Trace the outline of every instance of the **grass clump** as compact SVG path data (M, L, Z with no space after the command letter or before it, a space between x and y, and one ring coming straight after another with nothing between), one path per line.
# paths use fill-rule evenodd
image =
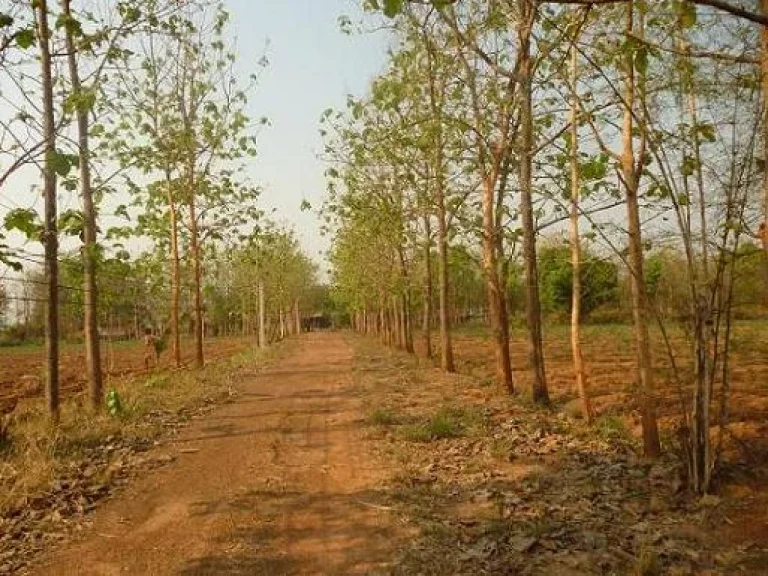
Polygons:
M660 576L663 572L661 562L657 553L650 549L642 549L635 560L635 561L631 571L631 576Z
M595 430L597 434L606 440L614 442L618 441L622 442L626 442L630 440L631 436L622 419L614 415L604 415L597 419L595 423Z
M427 421L420 424L409 426L404 429L404 436L406 440L413 442L428 442L441 439L460 437L466 434L469 425L474 419L470 413L460 408L443 407L439 410Z
M378 426L391 426L399 424L401 421L401 417L391 409L387 407L377 407L368 415L368 421L371 425Z

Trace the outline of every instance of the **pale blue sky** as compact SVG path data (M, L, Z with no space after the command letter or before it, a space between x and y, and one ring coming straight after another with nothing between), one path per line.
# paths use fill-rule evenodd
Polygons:
M295 229L307 254L321 262L329 241L320 236L317 215L299 210L303 199L308 200L316 211L325 197L324 164L317 156L323 144L319 132L319 118L326 108L344 108L347 94L364 94L371 79L384 67L388 38L384 32L346 35L340 31L339 17L344 15L359 23L365 17L359 7L363 0L224 0L231 14L229 34L238 54L238 66L245 82L249 74L260 71L259 60L266 55L269 63L249 101L249 111L254 120L266 116L272 123L261 132L259 140L259 156L249 164L249 178L264 188L259 206L267 211L276 210L270 217L278 223L290 226ZM0 192L0 220L10 209L32 207L41 212L43 207L39 189L40 174L30 165L13 175ZM79 196L60 187L58 196L60 211L79 207ZM25 250L38 253L42 250L39 244L26 242L18 233L11 233L9 240L12 246L24 245ZM122 192L104 201L106 212L127 200ZM6 118L16 112L5 103L0 101L0 117ZM123 223L108 217L103 228ZM72 243L64 239L63 249L71 248ZM10 272L0 265L0 277Z
M363 94L371 80L384 66L387 38L384 33L344 35L340 32L338 19L342 14L359 21L361 0L227 0L241 64L247 71L249 59L255 66L269 39L267 53L270 63L251 102L253 116L267 115L272 125L262 134L259 144L259 156L253 163L251 174L254 181L264 185L262 206L278 209L274 216L277 220L294 226L305 248L313 258L320 259L318 252L327 248L327 241L320 237L318 220L314 214L300 212L301 199L308 199L316 209L325 197L324 165L317 157L323 143L318 131L320 114L328 107L339 108L344 106L347 94Z

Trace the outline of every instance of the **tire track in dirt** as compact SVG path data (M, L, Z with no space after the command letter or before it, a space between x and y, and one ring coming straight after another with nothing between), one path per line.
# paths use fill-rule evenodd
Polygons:
M387 467L377 460L364 439L363 403L353 391L353 352L338 333L316 333L303 336L293 353L273 368L250 376L236 402L224 407L187 429L178 440L159 450L177 458L176 462L137 481L98 511L82 538L54 552L38 569L38 573L55 575L162 574L369 574L386 568L401 537L389 512L370 505L379 497L377 489L388 477Z

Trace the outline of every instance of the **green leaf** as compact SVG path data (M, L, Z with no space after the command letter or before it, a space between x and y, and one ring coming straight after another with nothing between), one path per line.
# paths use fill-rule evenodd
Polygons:
M699 166L698 162L693 157L689 156L685 156L681 165L681 174L686 177L692 176L698 168Z
M23 49L26 49L32 46L35 42L35 32L31 29L25 29L17 32L15 35L16 42L19 47Z
M398 15L402 11L404 0L384 0L383 5L383 11L386 16L392 18Z
M4 220L4 227L9 230L16 230L22 233L29 239L39 239L43 229L42 223L39 219L37 213L30 209L20 208L9 211Z
M697 10L694 2L686 1L679 3L680 21L681 26L685 29L692 28L697 23Z
M716 142L716 135L714 126L712 124L704 123L698 123L696 129L700 137L709 142Z
M62 233L68 236L83 236L84 220L83 215L80 211L74 210L68 210L59 215L59 224L58 222L59 229Z
M122 415L123 411L123 407L121 399L119 393L115 389L111 389L108 393L106 399L106 404L108 413L113 417L118 417Z
M635 66L637 70L640 74L646 74L648 66L648 51L646 47L639 47L635 53Z
M56 173L58 175L62 177L66 177L73 166L77 165L79 160L77 155L64 154L57 151L55 151L47 155L46 161Z

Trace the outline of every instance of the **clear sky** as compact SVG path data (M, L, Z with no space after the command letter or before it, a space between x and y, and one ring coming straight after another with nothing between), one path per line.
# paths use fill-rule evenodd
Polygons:
M388 37L382 33L345 35L340 32L338 18L343 14L357 21L363 16L358 7L362 0L226 0L232 16L232 25L242 66L246 72L250 60L257 69L256 63L265 50L270 62L251 101L251 112L256 118L266 114L272 124L260 137L259 156L253 163L251 174L254 181L265 186L261 204L266 208L277 208L273 218L294 227L308 253L316 260L320 258L319 252L327 249L327 240L320 238L318 221L314 213L301 213L300 204L306 198L316 210L325 196L324 165L317 157L323 144L318 131L320 114L328 107L340 108L345 105L347 93L363 94L370 80L383 68Z

